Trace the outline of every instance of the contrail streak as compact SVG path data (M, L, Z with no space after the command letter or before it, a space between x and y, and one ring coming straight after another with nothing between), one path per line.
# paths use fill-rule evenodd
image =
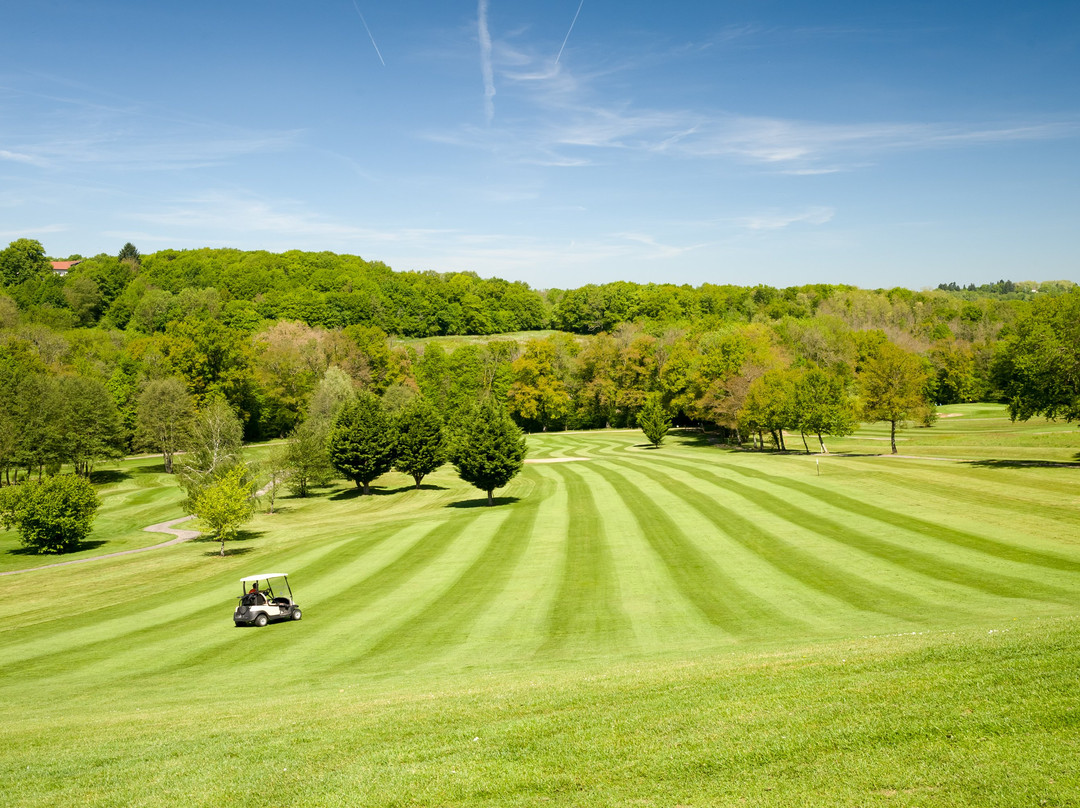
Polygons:
M494 100L495 92L492 61L492 44L488 28L487 19L488 0L478 0L478 36L480 45L481 67L484 85L485 111L486 119L489 124L494 118Z
M385 67L385 62L362 13L356 1L357 0L352 0L353 4L372 43L376 53L383 67Z
M557 56L555 62L556 66L558 64L564 49L578 17L583 6L584 0L580 0L579 5L571 23L571 24Z

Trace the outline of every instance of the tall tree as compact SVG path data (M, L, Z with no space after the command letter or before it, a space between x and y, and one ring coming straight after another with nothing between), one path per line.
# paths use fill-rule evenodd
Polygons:
M1064 294L1037 298L1031 310L1014 324L1012 332L1002 343L994 363L994 376L1008 398L1010 414L1013 419L1026 420L1035 415L1072 421L1080 420L1080 288L1075 288Z
M897 454L896 439L897 426L917 413L924 412L928 407L925 393L928 375L920 359L915 355L905 351L892 343L884 343L866 361L859 375L863 402L863 418L868 421L884 421L890 424L891 454Z
M51 265L40 242L32 239L21 238L10 243L8 247L0 251L0 279L5 285L12 286L47 275L51 270Z
M487 504L492 506L494 489L503 487L522 469L526 452L526 440L504 407L490 397L475 404L460 415L452 427L451 460L462 479L487 493Z
M215 397L195 419L189 434L186 453L176 464L178 482L187 490L189 502L194 502L201 490L233 469L241 460L243 430L239 419L222 397Z
M124 439L119 414L114 400L105 385L100 381L79 376L63 376L58 379L58 391L63 405L59 424L61 453L64 459L74 465L75 473L88 478L96 461L103 459L123 457Z
M804 446L809 455L809 450L805 440L805 433L817 435L821 452L828 453L823 440L824 435L839 437L851 434L856 427L854 409L844 380L840 375L812 367L804 372L795 385L795 400L798 417L798 425L803 435Z
M331 424L326 424L316 417L310 416L291 432L286 441L286 456L288 467L288 485L294 494L301 497L307 497L311 486L325 485L331 480L334 470L329 454L328 439Z
M799 420L796 404L796 392L797 372L783 368L768 371L751 383L739 414L740 428L749 433L757 432L760 438L766 431L772 435L776 448L786 450L784 430L794 427Z
M380 399L369 392L363 391L355 401L343 407L335 420L328 437L328 443L331 462L340 473L360 487L365 495L370 493L370 483L392 468L396 444L396 438L394 426Z
M193 403L184 383L175 377L151 380L138 398L136 428L136 442L141 446L161 452L166 473L173 473L173 456L187 441L194 416Z
M225 541L235 538L241 526L252 518L255 507L253 475L243 462L234 465L226 472L201 489L190 503L191 513L221 542L220 555L225 556Z
M637 414L637 423L649 441L656 448L660 447L670 427L670 417L658 395L655 394L649 397Z
M423 479L446 461L446 443L443 421L435 406L422 397L415 397L399 414L396 419L397 435L396 457L394 463L394 469L412 477L418 490Z

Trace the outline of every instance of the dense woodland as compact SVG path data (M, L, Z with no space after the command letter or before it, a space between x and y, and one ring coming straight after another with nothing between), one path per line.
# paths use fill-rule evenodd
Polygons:
M419 396L446 418L487 397L502 403L524 431L634 426L642 407L657 401L676 425L716 428L727 441L787 449L784 434L804 434L800 449L850 431L859 420L930 424L935 404L988 400L1008 401L1015 416L1080 417L1080 290L1067 281L1037 283L1001 281L976 288L947 283L932 291L872 290L821 284L793 287L616 283L537 291L524 284L462 273L402 272L354 256L292 251L280 254L223 249L169 250L143 256L129 243L117 254L88 257L63 274L54 271L40 243L21 238L0 252L0 388L7 404L0 413L0 475L4 480L70 463L84 475L101 459L137 450L163 451L161 427L146 416L173 403L196 414L220 398L240 418L245 440L297 436L313 410L317 391L343 384L378 397L391 415ZM535 339L498 336L533 329L548 331ZM486 340L431 340L448 335L489 335Z

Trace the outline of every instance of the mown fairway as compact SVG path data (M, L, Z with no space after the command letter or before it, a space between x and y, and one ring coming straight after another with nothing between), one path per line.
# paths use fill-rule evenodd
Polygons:
M659 451L644 448L640 431L531 436L530 451L532 462L491 507L444 468L417 492L399 475L383 477L378 494L364 499L343 486L310 500L284 499L220 560L214 543L195 542L129 556L3 577L5 617L0 625L0 702L3 706L0 788L12 804L179 805L716 805L1077 805L1080 789L1077 672L1080 661L1080 437L1073 427L1042 422L1012 427L999 408L957 407L935 429L903 432L902 458L876 457L884 430L873 427L829 447L845 456L814 457L732 452L692 434L675 436ZM122 463L99 521L99 541L111 530L135 543L134 525L176 516L176 493L149 460ZM289 571L305 620L258 629L233 629L230 615L244 573ZM26 567L39 559L5 553L0 569Z

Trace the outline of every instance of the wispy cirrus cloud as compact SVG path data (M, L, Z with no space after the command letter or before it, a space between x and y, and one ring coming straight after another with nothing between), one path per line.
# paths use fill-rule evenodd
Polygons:
M773 212L738 218L734 223L740 228L753 231L779 230L797 224L821 225L830 222L835 215L835 211L832 207L822 206L816 206L793 212Z
M228 240L233 235L251 233L262 234L271 233L283 239L313 237L342 243L373 242L381 243L425 238L435 233L448 232L435 229L409 228L377 229L352 225L309 211L300 203L290 200L269 200L250 194L213 191L186 197L160 209L129 213L127 219L147 223L174 233L175 239L186 231L217 234L217 238Z
M666 108L613 100L603 81L609 74L636 70L634 63L609 65L592 73L571 70L533 47L502 40L493 42L487 29L487 0L480 0L481 52L488 126L484 129L466 126L456 131L433 133L428 138L457 145L488 150L511 162L564 167L586 166L615 158L614 152L632 152L691 159L728 160L794 176L812 176L860 169L890 154L908 151L964 148L1077 137L1080 133L1080 120L1074 118L1009 121L875 121L834 123L778 116L747 115L731 110L696 108ZM518 113L494 126L494 76L497 72ZM752 27L729 31L733 39L757 33Z
M6 149L0 149L0 160L4 160L38 166L44 166L45 162L41 158L29 153L11 151Z
M494 100L496 93L494 82L494 70L492 60L492 42L488 25L488 0L478 0L477 22L478 26L478 38L480 49L480 58L481 72L484 89L484 103L485 117L488 123L492 122L495 113Z

